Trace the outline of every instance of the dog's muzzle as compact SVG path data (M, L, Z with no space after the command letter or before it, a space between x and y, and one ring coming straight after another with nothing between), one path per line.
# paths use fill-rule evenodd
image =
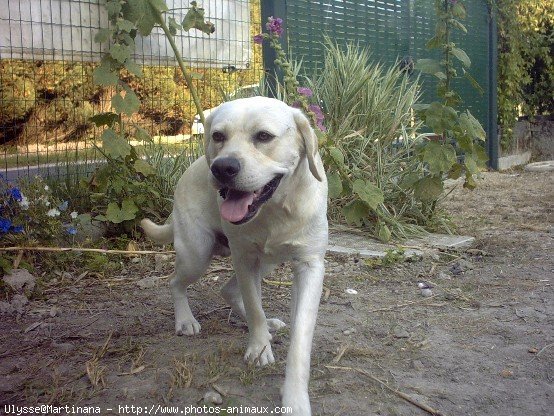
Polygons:
M261 206L270 199L277 188L283 175L278 175L261 188L252 192L239 190L228 187L224 187L219 190L221 196L224 200L220 207L220 213L223 219L237 225L244 224L253 218L256 214Z
M240 171L241 167L239 160L233 157L223 157L215 160L214 161L211 166L210 169L215 178L222 184L226 185L231 184L234 179Z

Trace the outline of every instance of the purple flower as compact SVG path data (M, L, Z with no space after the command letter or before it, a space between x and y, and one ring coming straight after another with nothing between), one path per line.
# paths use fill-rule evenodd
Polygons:
M254 43L258 44L262 44L264 39L264 38L263 34L258 34L253 37L253 39Z
M323 123L324 117L325 119L323 112L319 106L315 104L311 104L310 106L309 104L309 110L314 114L315 118L315 123L318 128L323 132L326 132L326 128Z
M9 219L3 218L0 217L0 232L5 233L7 233L10 229L12 225L11 221Z
M291 107L299 109L303 107L302 106L300 102L299 101L295 101L295 102L291 104Z
M75 235L77 234L77 230L76 228L71 226L72 227L68 227L66 231L67 233L67 234L71 235Z
M22 199L22 195L19 189L17 188L12 188L8 191L10 195L10 196L17 201L21 201Z
M307 87L298 87L297 90L298 93L306 97L312 97L313 95L313 93L311 89Z
M283 21L281 18L275 18L272 16L268 18L268 22L266 24L266 28L269 32L272 35L276 35L278 38L282 35L284 30L282 25Z

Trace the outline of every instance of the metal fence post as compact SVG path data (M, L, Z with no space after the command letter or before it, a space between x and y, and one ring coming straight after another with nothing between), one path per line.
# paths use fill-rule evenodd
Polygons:
M288 40L286 4L286 0L261 0L261 15L262 31L266 31L265 24L270 16L282 18L284 32L280 39L284 51L288 53ZM275 95L276 90L277 80L282 80L282 71L275 65L276 55L275 51L266 42L264 43L262 53L264 70L266 81L269 87L268 95Z
M489 81L489 94L487 137L488 156L489 158L488 164L491 169L498 170L499 149L498 132L497 120L498 116L497 95L497 67L498 61L497 38L497 26L496 15L493 9L494 6L489 2L488 4L489 20L489 69L488 73Z

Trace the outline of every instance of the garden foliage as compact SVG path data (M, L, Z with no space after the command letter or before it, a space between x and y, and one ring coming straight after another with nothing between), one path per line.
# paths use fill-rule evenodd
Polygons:
M111 99L111 111L96 115L90 119L99 127L105 127L101 137L103 145L98 149L105 157L108 163L96 172L90 183L94 192L92 196L100 205L102 212L96 219L129 227L146 214L156 214L156 205L167 196L159 192L159 187L151 185L160 174L149 161L144 159L129 142L127 123L131 124L133 138L152 144L152 138L144 129L130 121L140 107L140 99L126 79L125 74L130 73L138 77L142 76L142 68L132 60L136 35L148 36L155 26L160 26L164 31L175 53L180 68L192 95L197 110L203 121L202 106L198 95L192 84L192 79L200 76L191 73L185 66L172 38L179 29L189 30L193 28L211 34L215 29L212 23L205 21L204 11L193 2L182 23L170 17L166 23L163 13L169 9L163 0L128 0L124 2L109 0L106 4L111 27L101 29L94 39L99 42L110 42L110 49L103 57L101 63L94 71L94 79L96 83L105 87L112 87L115 93Z
M554 2L539 0L495 0L493 9L498 18L498 121L502 130L501 143L503 150L509 150L513 145L513 137L512 130L519 115L529 115L527 116L554 114Z
M54 195L50 186L38 176L31 181L25 181L15 184L8 181L0 174L0 238L4 244L21 244L33 246L38 244L59 243L65 241L71 241L78 232L80 223L87 220L87 215L75 211L68 200L60 200Z
M414 68L438 78L437 95L441 100L428 104L421 104L414 106L418 111L418 115L436 135L436 139L426 141L418 151L419 157L427 164L428 174L413 185L418 192L420 198L429 201L435 200L443 193L443 180L445 175L454 180L465 174L464 187L474 188L476 184L473 175L486 165L487 157L484 147L486 134L480 123L468 110L460 111L456 110L462 103L461 97L452 87L453 79L465 77L471 85L481 91L481 88L469 73L471 62L469 56L452 41L451 34L454 29L466 34L467 30L461 21L466 18L466 9L461 1L453 0L435 0L437 22L435 36L427 42L428 49L438 49L442 55L442 60L428 59L419 59Z

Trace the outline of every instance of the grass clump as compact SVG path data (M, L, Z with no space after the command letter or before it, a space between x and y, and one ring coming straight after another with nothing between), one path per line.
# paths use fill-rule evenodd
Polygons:
M350 43L344 49L327 39L325 60L322 70L308 81L316 99L323 104L327 131L320 143L329 183L330 206L329 215L332 220L363 227L381 240L401 239L426 233L425 227L442 228L449 226L436 208L436 201L423 201L414 196L414 185L425 176L425 164L417 155L417 148L428 135L420 132L421 122L416 120L412 108L421 95L418 79L412 79L398 65L388 68L372 62L369 50Z

